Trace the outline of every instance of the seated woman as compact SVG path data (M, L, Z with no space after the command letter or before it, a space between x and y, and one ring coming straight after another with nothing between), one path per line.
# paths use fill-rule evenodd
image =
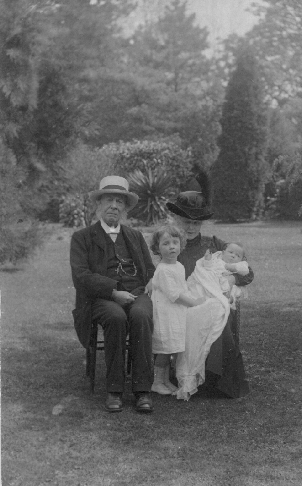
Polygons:
M168 202L167 207L174 217L174 223L186 232L187 240L186 246L177 259L184 265L187 279L193 273L197 260L201 259L209 249L212 253L225 250L227 243L214 236L210 237L201 235L202 221L209 219L212 215L209 206L210 197L208 177L201 172L196 178L198 185L193 190L181 192L174 203ZM249 393L249 387L246 379L242 357L237 340L235 339L236 321L236 311L231 309L228 319L220 336L212 345L206 363L206 384L213 386L228 396L234 398L242 397ZM231 285L243 286L251 283L254 277L252 270L249 266L249 273L245 275L236 274L228 277Z

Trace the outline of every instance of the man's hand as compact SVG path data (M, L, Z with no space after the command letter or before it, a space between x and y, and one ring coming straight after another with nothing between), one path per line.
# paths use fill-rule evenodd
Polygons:
M112 293L112 299L121 306L123 307L128 304L132 303L136 298L136 296L126 291L118 291L114 289Z
M150 279L147 285L146 285L144 293L149 295L150 298L152 294L152 279Z

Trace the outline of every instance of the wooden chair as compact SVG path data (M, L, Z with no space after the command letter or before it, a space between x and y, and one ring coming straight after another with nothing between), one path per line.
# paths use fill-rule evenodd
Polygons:
M102 330L98 321L94 321L91 326L92 328L90 343L89 347L86 350L86 376L88 376L90 380L90 389L91 393L94 393L95 384L96 362L97 351L104 350L104 339L103 335ZM127 336L126 345L126 364L127 375L131 375L131 349L129 339Z
M92 328L90 344L89 348L86 349L86 376L88 376L90 380L90 387L91 393L94 393L95 383L96 361L97 351L101 351L104 350L104 340L102 331L98 322L97 321L92 323ZM236 305L236 309L235 316L233 322L232 330L236 344L239 345L240 325L240 300L237 300ZM126 367L127 375L131 375L131 349L129 339L127 336L126 345ZM172 370L173 378L174 376L175 370Z

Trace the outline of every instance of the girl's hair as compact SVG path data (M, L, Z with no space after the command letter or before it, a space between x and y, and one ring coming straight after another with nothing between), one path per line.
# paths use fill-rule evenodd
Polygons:
M186 237L184 232L175 226L173 225L164 225L166 226L162 226L153 232L150 242L150 247L152 251L155 255L160 255L159 248L159 243L162 236L166 233L173 237L176 237L180 239L180 251L181 251L185 248L186 244Z

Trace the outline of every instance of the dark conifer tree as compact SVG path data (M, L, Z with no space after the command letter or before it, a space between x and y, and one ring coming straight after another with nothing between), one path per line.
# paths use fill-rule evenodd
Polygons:
M218 141L220 153L212 169L213 193L213 206L216 218L228 221L248 220L260 217L263 209L263 198L265 179L267 171L266 167L265 156L267 141L267 108L265 103L259 70L254 56L250 48L245 48L241 53L238 58L236 67L230 79L226 92L225 101L223 106L221 122L222 131Z

